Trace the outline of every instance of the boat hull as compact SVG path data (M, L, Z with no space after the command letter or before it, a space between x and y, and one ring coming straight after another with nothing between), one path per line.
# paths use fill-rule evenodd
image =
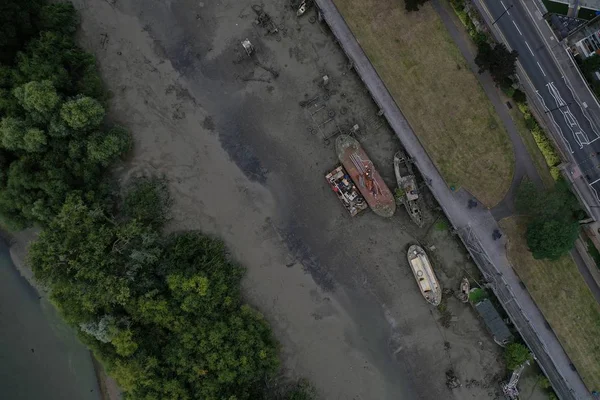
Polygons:
M378 172L358 141L347 135L339 135L336 140L336 150L338 158L354 182L369 206L376 214L385 217L390 217L394 214L396 207L394 196L383 180Z
M408 249L407 256L412 271L422 295L432 305L437 306L441 303L442 297L442 289L436 276L432 266L423 248L417 245L413 245Z
M416 179L409 165L407 164L406 157L403 153L399 151L394 155L394 169L398 188L404 193L400 201L405 207L407 212L414 223L419 227L423 227L424 223L424 220L421 208L421 202L416 183Z

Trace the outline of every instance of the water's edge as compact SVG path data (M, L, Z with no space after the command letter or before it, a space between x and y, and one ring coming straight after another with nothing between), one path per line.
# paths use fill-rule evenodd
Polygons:
M27 265L26 259L28 246L32 241L36 239L40 229L34 228L28 229L20 232L12 233L0 228L0 247L8 248L8 253L12 262L12 266L28 285L30 289L34 291L40 302L46 301L49 307L53 308L48 301L48 294L46 290L35 281L32 270ZM93 375L96 377L98 393L98 397L103 400L118 400L120 397L109 396L111 391L106 388L111 385L110 379L99 362L93 356L91 352L88 352L91 360L89 364L93 369ZM73 339L78 342L78 345L83 346L75 336Z

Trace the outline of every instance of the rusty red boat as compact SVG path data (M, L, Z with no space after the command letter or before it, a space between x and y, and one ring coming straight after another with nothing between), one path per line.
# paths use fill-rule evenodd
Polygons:
M336 150L338 158L361 193L366 200L370 208L378 215L385 217L390 217L394 214L396 207L395 199L392 193L385 183L358 141L350 136L341 134L336 138Z

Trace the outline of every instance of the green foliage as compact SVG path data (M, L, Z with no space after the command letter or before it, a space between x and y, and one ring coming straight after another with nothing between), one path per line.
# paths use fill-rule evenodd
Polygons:
M13 90L13 94L25 111L27 111L29 116L34 122L39 123L48 122L55 112L61 100L55 89L50 81L46 80L41 82L33 81L17 87Z
M469 293L469 300L472 304L476 304L485 299L489 297L489 295L486 290L479 288L473 288Z
M534 258L556 260L567 253L572 249L579 234L579 227L576 221L566 219L534 219L528 226L526 234L526 240Z
M121 127L113 127L107 132L97 132L91 135L87 145L87 154L89 160L102 166L107 167L115 161L122 155L128 152L131 146L131 138L127 130Z
M523 106L527 106L526 101L527 103L527 99L525 93L519 89L516 89L513 93L512 97L515 102L520 106L525 105Z
M526 237L529 248L535 258L556 260L572 249L579 234L579 225L576 218L579 211L579 204L565 181L560 179L552 190L540 191L530 182L524 182L519 189L516 204L518 211L531 217L527 228Z
M142 177L136 179L127 187L123 204L123 213L126 217L139 220L146 224L154 226L161 226L168 220L168 211L171 203L166 180L154 177Z
M64 103L60 111L61 118L67 126L76 131L90 131L99 127L104 117L105 113L104 109L98 101L89 97L82 96Z
M42 0L4 0L0 2L0 63L7 64L11 63L17 51L22 48L27 41L36 34L35 20L43 2Z
M479 43L478 52L474 62L479 66L481 72L485 70L489 71L497 85L508 87L512 85L512 77L516 71L516 61L519 54L514 50L510 52L502 42L492 47L487 42Z
M596 266L600 269L600 252L594 245L591 239L587 238L586 243L588 252L595 262Z
M7 50L0 58L10 53L10 59L0 66L0 149L2 156L0 179L0 218L7 226L21 228L32 223L46 224L60 209L68 193L73 190L94 191L106 169L129 149L131 142L129 135L122 128L100 129L105 110L98 100L103 100L104 95L93 57L76 46L73 38L77 20L74 8L70 3L47 4L43 1L23 0L18 2L7 0L0 7L6 14L0 15L0 21L6 22L0 29L0 49Z
M419 10L419 6L421 6L428 0L404 0L405 2L405 7L406 11L417 11Z
M504 352L504 357L506 365L509 370L514 370L527 361L532 359L532 356L528 348L524 345L520 343L510 343L505 347Z
M38 29L41 31L51 31L66 35L73 35L76 31L78 21L76 11L72 3L68 2L56 3L46 5L41 8L38 18Z
M513 97L516 90L513 86L502 86L501 89L505 95L512 98Z
M146 209L140 213L117 219L111 216L107 208L76 192L70 193L61 210L31 247L29 261L37 280L51 289L51 299L69 323L78 329L83 339L132 398L147 398L250 399L260 390L263 379L275 372L278 364L276 344L268 326L261 315L241 302L240 285L243 269L231 261L222 242L196 232L176 234L165 240L159 233L158 221L167 210L158 213L167 203L158 180L143 178L131 185L124 201L129 207L141 205Z
M434 229L438 231L444 231L448 230L449 226L449 222L445 219L440 219L442 220L437 221L434 226Z
M547 390L545 389L549 389L552 387L551 384L549 380L546 376L542 375L540 375L538 382L538 386L542 389Z
M467 30L470 36L475 43L475 44L479 46L487 43L488 39L485 33L477 31L476 27L468 13L466 12L465 7L464 0L451 0L450 2L455 12Z
M593 55L584 59L581 66L583 72L590 75L594 73L595 72L600 70L600 58L597 54L593 54Z

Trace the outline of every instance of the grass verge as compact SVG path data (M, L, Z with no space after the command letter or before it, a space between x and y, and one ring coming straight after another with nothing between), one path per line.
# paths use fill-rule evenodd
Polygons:
M448 184L456 187L463 186L489 208L502 199L510 186L514 169L514 156L509 138L491 104L431 5L426 3L418 12L406 13L402 2L395 0L333 0L337 6L375 68Z
M600 388L600 331L600 308L584 281L571 257L566 256L556 261L534 260L527 247L525 237L525 219L517 217L501 220L500 225L509 239L508 248L508 257L514 269L526 286L528 290L550 325L587 386L591 390Z

